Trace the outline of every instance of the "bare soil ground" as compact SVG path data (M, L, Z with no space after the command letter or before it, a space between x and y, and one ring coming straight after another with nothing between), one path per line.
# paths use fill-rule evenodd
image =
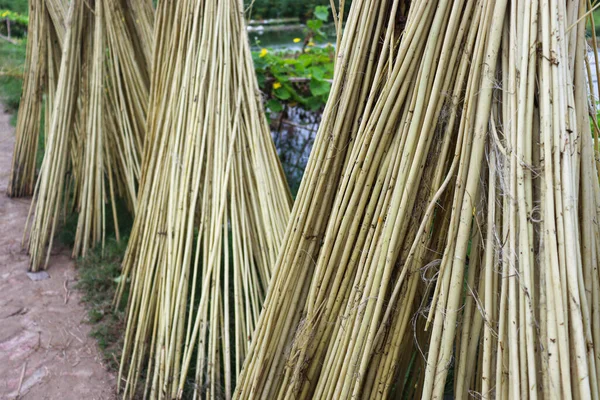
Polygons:
M115 376L104 367L94 339L89 337L90 326L85 323L86 312L80 301L80 295L73 287L77 279L74 262L70 259L68 249L57 249L51 258L48 270L51 279L34 282L27 276L28 257L21 248L21 240L30 203L30 199L10 199L5 195L9 175L12 151L14 144L14 130L9 124L9 117L0 106L0 399L114 399Z

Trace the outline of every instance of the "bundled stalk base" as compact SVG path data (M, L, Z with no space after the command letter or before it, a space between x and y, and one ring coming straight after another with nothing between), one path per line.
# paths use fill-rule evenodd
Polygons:
M106 206L110 203L114 228L119 239L118 221L116 205L117 199L123 199L129 209L135 213L138 181L141 175L141 156L145 138L144 130L149 94L150 68L149 56L151 43L144 43L149 34L152 5L150 1L105 0L105 1L70 2L65 33L56 35L62 42L63 51L60 66L48 65L49 87L47 114L46 149L34 195L30 216L27 246L31 255L30 269L35 271L46 266L52 245L53 237L60 219L72 210L78 213L78 219L73 256L85 256L88 249L99 243L104 244L107 221ZM47 45L49 55L59 51L53 41ZM56 67L60 72L56 79L53 72ZM25 103L38 101L25 98Z
M298 196L272 282L234 397L241 399L336 398L441 398L451 390L456 398L600 398L600 278L598 271L600 252L600 188L597 165L598 127L591 133L587 83L592 81L586 62L585 25L591 5L587 0L469 0L363 1L353 1L340 46L331 94Z
M137 215L125 258L119 291L115 300L119 302L130 279L127 325L119 379L125 398L133 398L139 394L154 399L169 399L192 395L196 398L230 398L257 320L289 215L291 199L263 112L246 33L241 2L234 0L159 1L157 13L152 93L150 103L148 141L144 162L144 174ZM145 377L144 385L140 384L142 373Z

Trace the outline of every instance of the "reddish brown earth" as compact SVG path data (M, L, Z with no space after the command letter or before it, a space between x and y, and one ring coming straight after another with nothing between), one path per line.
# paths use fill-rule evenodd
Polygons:
M84 307L80 302L80 295L74 288L77 277L74 263L70 258L67 249L56 249L50 261L48 269L50 279L34 282L27 275L28 258L20 244L30 203L30 199L9 199L6 194L12 151L14 144L14 130L9 123L9 117L0 106L0 399L114 399L115 375L107 371L103 364L94 339L89 337L90 326L85 323L86 313Z

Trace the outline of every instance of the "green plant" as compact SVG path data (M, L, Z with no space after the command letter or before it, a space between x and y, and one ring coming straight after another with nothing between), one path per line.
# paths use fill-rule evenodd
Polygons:
M83 294L82 299L86 306L88 314L88 322L93 326L90 335L96 339L101 350L105 361L113 369L117 370L122 347L124 324L124 306L115 310L112 306L112 301L119 279L121 262L126 248L127 240L122 240L118 242L113 238L107 242L103 252L100 248L94 250L86 257L78 260L79 279L76 286Z
M14 23L24 25L24 26L28 25L29 21L28 15L24 15L17 12L5 9L0 9L0 18L3 20L8 20Z
M0 100L5 110L14 115L18 109L21 95L21 89L23 81L22 77L25 61L26 45L26 41L19 41L16 45L5 41L0 41ZM14 126L16 119L13 118L12 122Z
M11 37L22 37L26 33L29 20L28 16L14 11L14 10L0 8L0 34L8 36L9 32ZM9 30L9 25L10 27L10 33Z
M307 21L303 38L294 38L293 42L301 49L275 51L270 48L263 48L252 53L258 82L265 101L266 114L270 121L276 147L292 192L294 196L298 189L320 118L330 92L334 66L335 49L333 45L325 41L326 37L322 29L329 16L328 7L320 6L313 11L314 19Z
M286 106L298 106L311 111L321 110L327 101L333 76L335 49L330 43L322 44L325 36L321 29L329 14L327 7L320 6L316 8L314 14L315 18L307 21L304 39L297 38L293 41L297 43L302 41L303 45L301 51L292 51L288 50L276 51L266 48L252 53L259 86L266 98L266 109L272 113L281 113Z

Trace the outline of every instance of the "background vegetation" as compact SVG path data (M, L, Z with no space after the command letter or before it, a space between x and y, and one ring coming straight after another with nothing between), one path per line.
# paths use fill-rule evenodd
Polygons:
M23 14L27 14L28 12L28 4L27 0L0 0L0 9L6 9L11 10L17 13Z
M302 22L312 18L313 10L318 6L329 6L329 0L306 0L302 1L294 0L243 0L248 11L249 18L253 20L280 18L299 18ZM350 1L346 1L345 8L349 9Z
M266 112L270 122L273 138L293 195L297 192L329 93L333 76L335 49L323 30L331 12L327 6L316 7L301 34L290 41L291 48L281 47L275 50L269 47L263 47L260 41L255 42L257 49L252 54L259 86L263 95Z
M12 43L6 40L0 39L0 101L5 110L13 114L12 120L13 124L16 123L16 111L18 110L19 100L21 95L22 75L24 68L26 49L26 42L23 40L19 40ZM6 36L7 34L7 19L11 27L11 36L18 39L24 37L26 33L26 29L28 9L28 4L27 0L0 0L0 34Z
M0 39L0 102L2 103L0 106L12 114L11 120L14 126L16 122L16 113L18 109L21 94L22 76L26 51L26 41L20 41L15 44Z

